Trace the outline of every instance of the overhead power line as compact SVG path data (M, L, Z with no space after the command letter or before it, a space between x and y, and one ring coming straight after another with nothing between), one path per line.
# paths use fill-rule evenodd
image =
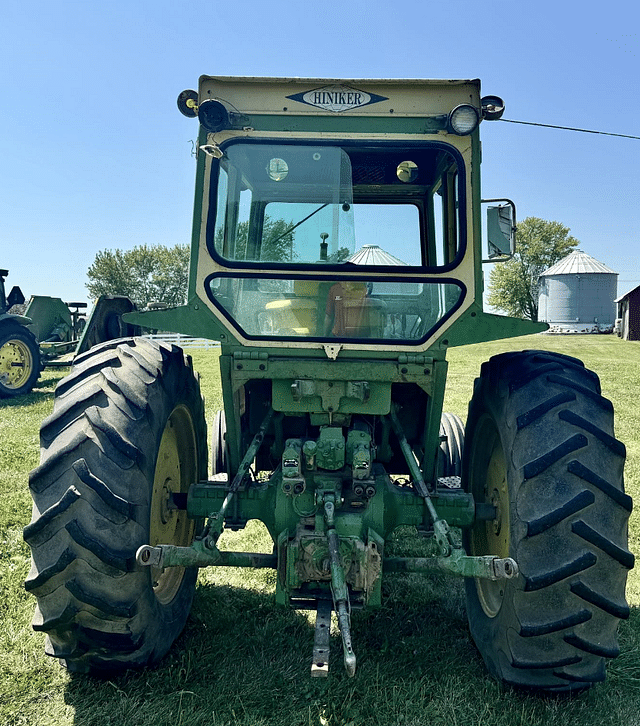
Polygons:
M542 127L574 131L578 132L612 136L633 139L640 139L640 136L630 135L608 132L592 130L580 128L541 123L506 119L503 118L499 120L509 123Z

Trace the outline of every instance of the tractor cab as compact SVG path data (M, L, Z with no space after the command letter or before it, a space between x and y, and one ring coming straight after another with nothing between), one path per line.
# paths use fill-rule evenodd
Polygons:
M509 200L495 200L486 253L481 251L480 146L478 130L481 121L499 118L503 105L499 97L480 97L479 81L370 80L343 82L302 79L244 78L202 76L198 91L184 91L177 100L182 114L200 121L189 302L183 309L127 317L130 322L219 340L225 350L279 349L282 354L331 357L339 346L342 357L380 356L390 358L479 340L526 334L534 330L520 321L496 321L482 310L482 257L507 260L513 249L515 210ZM445 332L457 322L453 337Z

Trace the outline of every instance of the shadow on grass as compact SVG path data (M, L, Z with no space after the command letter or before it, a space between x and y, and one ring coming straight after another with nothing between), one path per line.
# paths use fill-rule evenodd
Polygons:
M383 608L353 613L352 624L354 646L359 661L355 679L348 678L343 669L341 640L337 632L332 636L330 674L326 680L309 678L313 640L313 617L274 605L272 595L229 587L199 585L189 621L182 635L157 669L120 674L106 681L84 676L71 676L64 700L75 709L75 724L151 725L170 724L313 724L325 722L330 724L365 723L395 724L397 713L424 715L424 701L454 675L457 680L484 679L483 667L468 636L460 589L456 587L446 601L428 595L422 603L415 602L417 594L406 576L392 577Z
M22 395L8 398L0 398L0 408L11 408L28 406L42 402L48 399L53 399L54 390L57 385L66 375L68 371L66 369L54 375L49 375L45 378L40 378L30 392Z
M56 385L69 374L70 368L67 367L63 368L58 368L55 373L49 373L46 378L41 378L36 385L36 389L41 387L45 387L49 388L51 387L55 388Z
M119 674L106 681L79 675L69 678L65 702L75 709L75 726L200 726L245 725L402 726L409 724L474 724L512 726L514 712L530 726L638 723L640 719L640 613L634 608L630 620L621 624L622 655L611 664L608 681L581 695L570 697L540 697L503 688L489 677L468 633L461 582L422 580L418 586L412 576L393 576L385 584L387 591L383 607L352 614L353 640L359 663L355 678L348 678L344 672L339 634L332 635L331 672L327 679L313 679L309 676L313 637L313 620L304 614L275 606L272 595L223 586L199 585L190 619L182 635L157 669Z

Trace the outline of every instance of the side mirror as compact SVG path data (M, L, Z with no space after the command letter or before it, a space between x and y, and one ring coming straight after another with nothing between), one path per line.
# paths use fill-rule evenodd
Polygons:
M487 229L488 259L482 262L496 262L505 261L511 258L515 252L516 220L516 212L515 205L510 199L487 199L481 203L503 203L496 206L489 206L487 210Z

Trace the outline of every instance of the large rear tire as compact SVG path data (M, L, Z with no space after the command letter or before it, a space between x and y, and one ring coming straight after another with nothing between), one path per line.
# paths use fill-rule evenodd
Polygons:
M103 672L155 664L162 658L185 625L194 593L197 569L170 568L163 572L136 565L135 553L142 544L191 544L194 526L183 506L188 485L207 475L207 447L204 408L196 374L180 348L141 339L107 342L76 358L71 374L57 386L53 413L41 427L41 464L29 476L34 505L32 521L23 532L32 552L32 568L25 587L38 598L33 627L48 634L46 652L59 659L70 671Z
M601 395L598 377L576 359L539 350L499 355L483 365L469 409L463 459L463 485L479 501L494 505L496 513L494 521L479 521L464 536L469 554L513 557L519 565L520 576L510 581L466 580L467 611L472 636L490 672L498 679L511 685L554 692L581 690L605 678L605 661L619 654L616 631L619 619L629 617L625 595L626 576L635 559L627 549L627 522L633 503L623 490L624 445L614 438L612 404Z

